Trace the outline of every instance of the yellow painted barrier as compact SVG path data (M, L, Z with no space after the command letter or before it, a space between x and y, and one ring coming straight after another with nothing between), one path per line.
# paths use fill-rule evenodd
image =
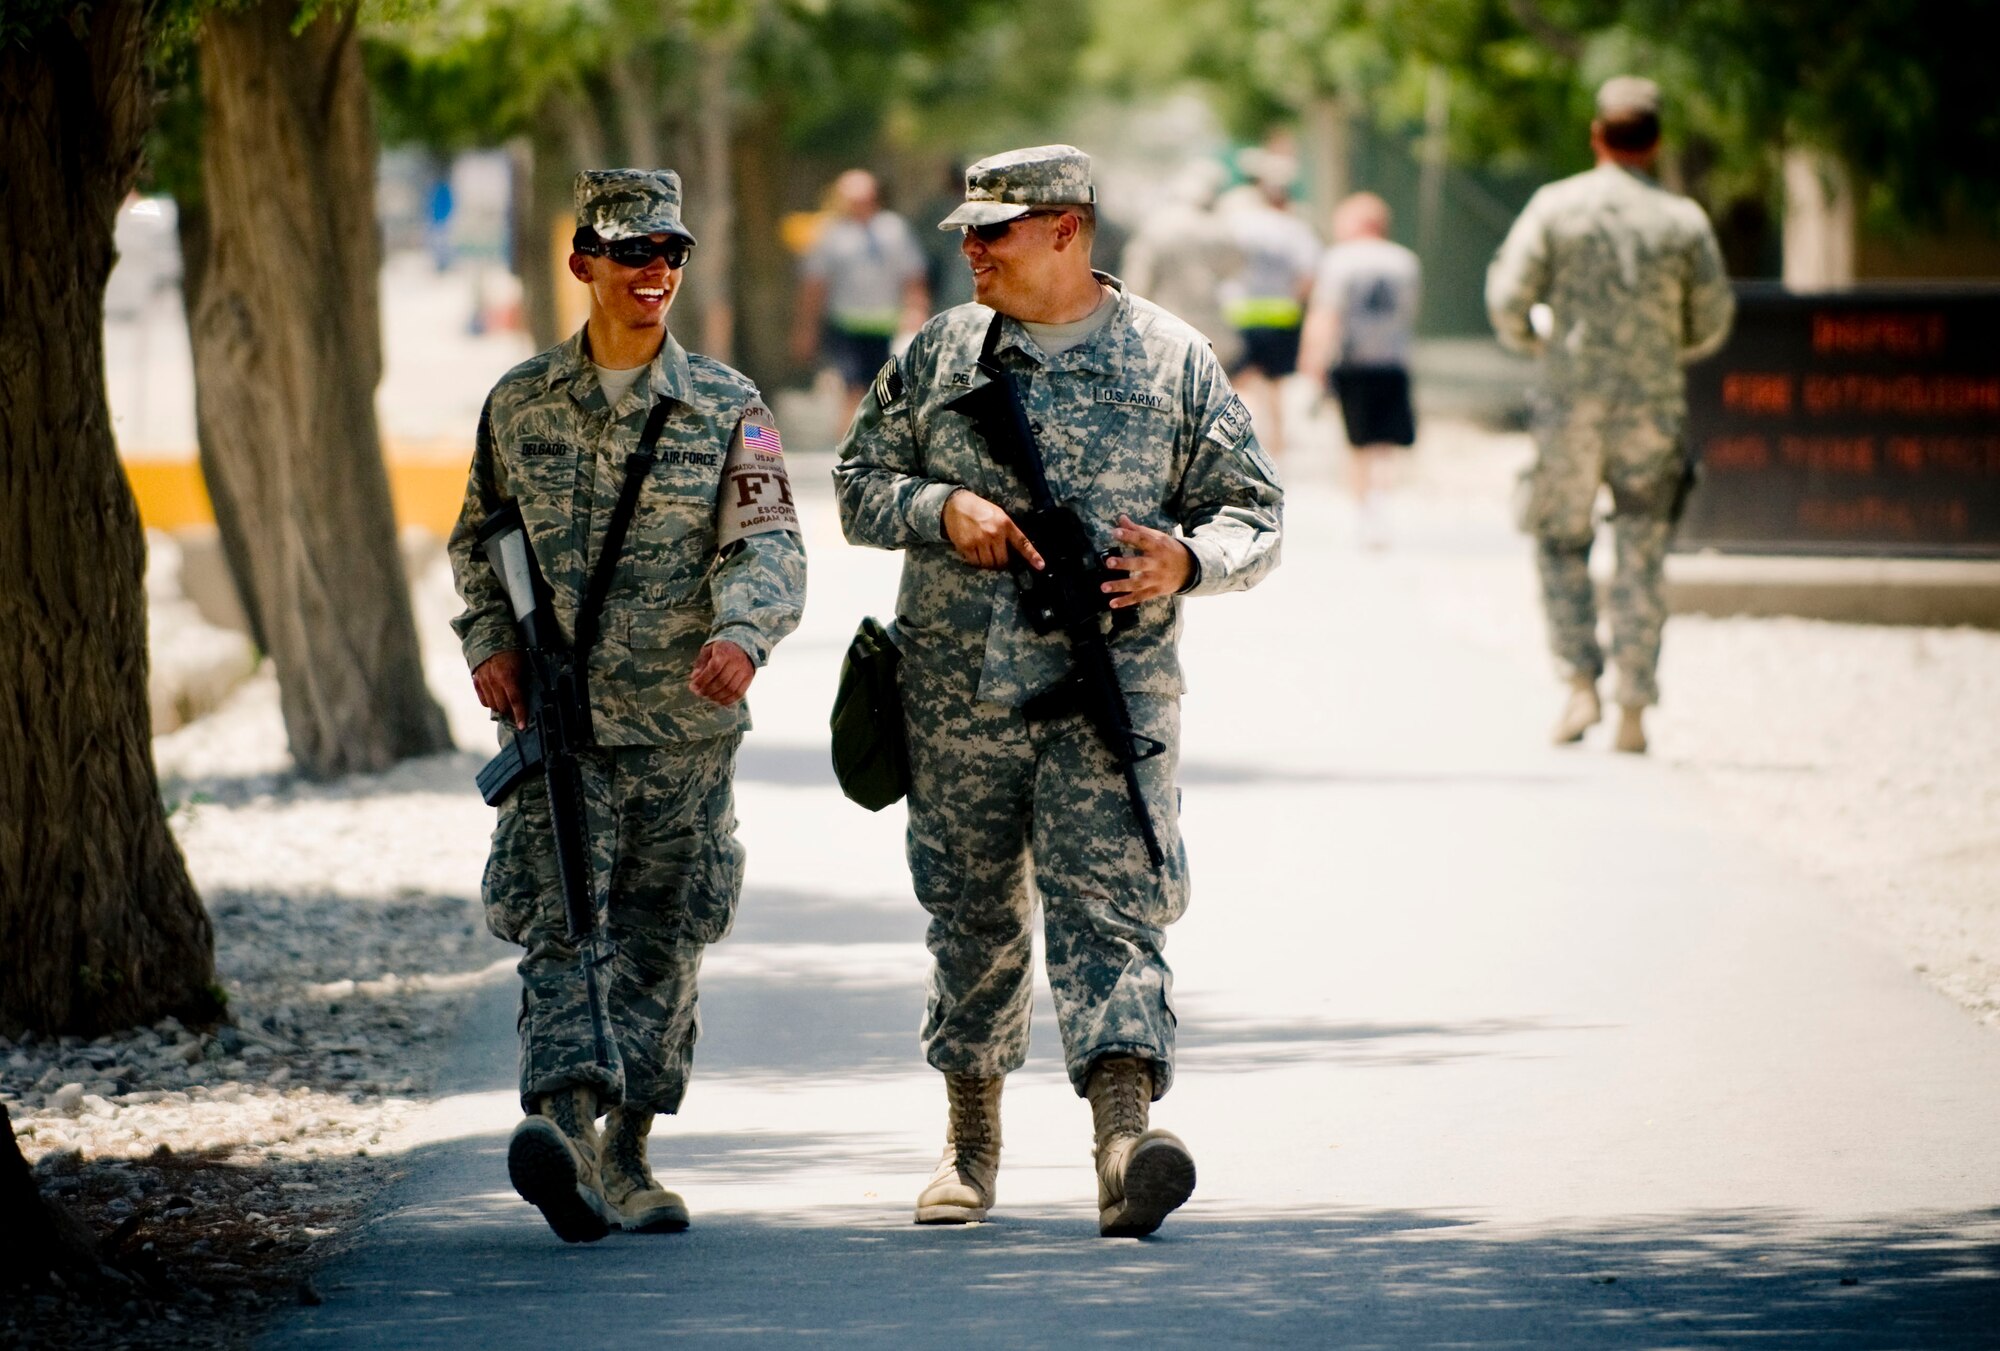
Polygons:
M471 447L425 446L390 446L388 468L392 498L398 526L418 525L443 538L455 522L463 500ZM213 523L213 509L197 462L191 458L183 460L134 459L123 464L145 527L167 531Z

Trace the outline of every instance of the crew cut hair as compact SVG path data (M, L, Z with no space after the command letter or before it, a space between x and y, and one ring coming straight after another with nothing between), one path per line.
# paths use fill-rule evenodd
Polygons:
M1621 114L1601 120L1602 136L1606 145L1615 150L1635 153L1651 150L1659 142L1661 130L1658 114L1647 112Z

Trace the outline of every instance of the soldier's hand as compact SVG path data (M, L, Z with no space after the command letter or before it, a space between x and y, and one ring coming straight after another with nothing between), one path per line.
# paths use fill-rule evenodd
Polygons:
M1183 541L1170 533L1137 524L1127 515L1121 515L1113 536L1122 545L1135 552L1107 559L1108 567L1126 572L1126 577L1104 583L1102 590L1113 595L1110 608L1127 608L1148 600L1175 595L1188 584L1193 572L1193 555Z
M755 664L743 649L729 640L717 639L705 645L698 656L689 683L689 689L698 696L722 706L733 705L743 698L756 673Z
M489 658L473 671L472 676L477 696L483 706L510 720L517 729L525 728L530 712L525 690L526 658L520 650L505 650Z
M960 488L947 499L943 513L943 524L949 540L964 561L981 568L1003 569L1008 566L1010 548L1037 570L1044 568L1044 559L1004 509L967 489Z

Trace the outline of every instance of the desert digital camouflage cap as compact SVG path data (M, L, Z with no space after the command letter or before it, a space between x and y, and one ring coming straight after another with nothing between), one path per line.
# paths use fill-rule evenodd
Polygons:
M1053 144L1009 151L974 162L966 171L965 201L938 225L944 230L1016 219L1037 206L1094 204L1096 200L1089 156L1073 145Z
M1649 115L1657 117L1661 111L1661 96L1659 86L1652 80L1641 77L1622 75L1606 80L1596 94L1596 113L1601 118L1616 118Z
M626 169L586 170L575 176L574 196L577 227L591 227L603 241L611 241L657 233L675 234L693 243L694 238L680 219L682 195L680 178L673 170Z

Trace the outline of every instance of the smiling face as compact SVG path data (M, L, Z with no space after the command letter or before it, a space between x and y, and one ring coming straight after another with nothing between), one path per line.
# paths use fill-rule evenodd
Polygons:
M571 273L591 287L593 319L607 321L618 328L641 331L663 329L683 275L683 269L669 269L664 259L655 257L642 268L628 268L607 257L570 254ZM672 236L656 232L649 237L656 242L664 242Z
M1036 317L1050 293L1056 291L1075 263L1080 242L1077 216L1066 214L1047 214L1017 218L1003 237L989 242L968 229L962 234L961 251L971 268L977 302L1014 317ZM1083 264L1087 272L1088 264L1085 254Z

